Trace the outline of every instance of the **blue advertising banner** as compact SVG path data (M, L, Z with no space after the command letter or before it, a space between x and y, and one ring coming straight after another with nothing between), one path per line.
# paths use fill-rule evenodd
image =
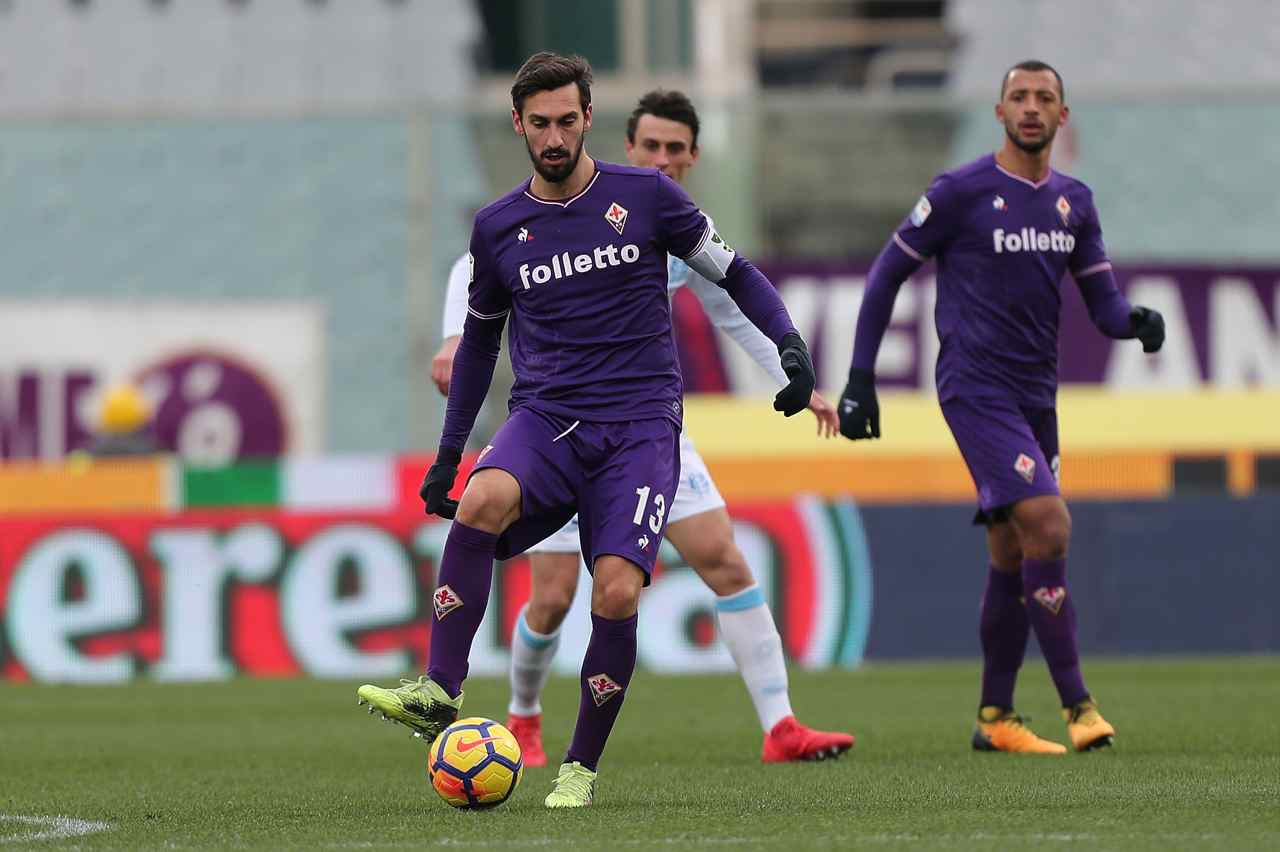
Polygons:
M1068 583L1078 612L1080 649L1083 654L1154 654L1280 652L1280 622L1273 603L1280 598L1280 525L1280 494L1241 499L1222 497L1187 497L1157 502L1077 502L1072 505L1073 538L1068 559ZM988 564L983 530L970 526L971 507L956 506L864 507L860 510L873 565L875 598L866 650L867 658L973 657L979 655L978 612Z

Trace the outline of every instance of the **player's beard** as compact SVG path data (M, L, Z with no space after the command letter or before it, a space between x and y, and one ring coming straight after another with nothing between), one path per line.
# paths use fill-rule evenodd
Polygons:
M1033 142L1025 141L1020 138L1017 125L1006 122L1005 124L1007 137L1020 149L1031 154L1038 154L1050 145L1056 135L1056 126L1052 127L1046 123L1042 125L1045 129L1041 138Z
M576 148L571 152L564 148L551 148L545 149L539 154L535 154L526 136L526 146L533 166L538 175L549 183L559 183L564 181L573 173L577 166L584 148L585 138L585 133L580 136ZM544 160L543 156L550 151L557 151L568 155L558 162L551 163Z

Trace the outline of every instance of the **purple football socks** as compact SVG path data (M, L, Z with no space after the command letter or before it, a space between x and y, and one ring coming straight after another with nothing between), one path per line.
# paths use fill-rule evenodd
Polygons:
M432 600L434 611L430 640L428 676L454 697L458 695L469 668L468 660L473 639L484 615L490 591L497 536L454 521L448 535Z
M1050 560L1028 559L1023 560L1022 578L1027 610L1039 644L1064 707L1069 707L1089 697L1080 671L1076 635L1076 613L1066 585L1066 559Z
M621 620L607 619L592 613L593 629L581 671L581 694L579 715L565 762L577 761L590 770L595 770L624 699L626 690L635 668L637 649L637 615Z
M1021 574L1002 572L991 566L980 612L980 636L984 660L980 706L997 706L1012 709L1017 675L1024 658L1030 630L1030 623L1027 610L1023 603L1023 583Z

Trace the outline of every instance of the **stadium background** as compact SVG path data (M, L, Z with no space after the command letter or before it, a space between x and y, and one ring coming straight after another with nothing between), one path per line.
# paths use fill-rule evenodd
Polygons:
M7 2L0 12L0 488L0 666L9 681L219 680L240 673L382 678L414 670L425 656L431 581L445 526L422 516L415 491L439 431L443 403L428 378L448 268L466 244L471 212L527 175L528 162L508 123L510 71L540 46L586 53L597 69L592 154L621 161L624 120L638 95L658 84L690 92L705 121L690 191L733 243L770 273L815 352L821 388L839 394L868 262L934 173L996 147L1000 131L990 114L1002 70L1033 55L1063 72L1073 121L1058 139L1058 166L1093 185L1118 277L1134 298L1165 312L1170 340L1156 359L1110 343L1087 325L1075 286L1064 282L1063 482L1076 519L1071 567L1086 655L1279 651L1280 536L1280 201L1267 176L1275 173L1280 18L1265 0L1238 0L1231 16L1197 2L748 2L744 0L359 0L355 2ZM678 298L677 320L691 431L729 503L743 548L773 603L789 656L804 667L856 666L864 659L977 656L974 620L985 562L983 538L969 527L971 487L932 398L932 278L928 266L903 291L880 359L886 439L871 445L816 440L805 416L783 421L768 409L768 380L708 328L692 298ZM728 670L732 661L715 640L710 595L670 551L642 606L640 662L659 671ZM88 458L105 389L129 379L149 394L164 455L115 461ZM472 671L500 674L511 623L528 589L528 568L518 559L500 571ZM579 599L556 666L575 672L588 629ZM489 435L506 408L500 379L475 439Z

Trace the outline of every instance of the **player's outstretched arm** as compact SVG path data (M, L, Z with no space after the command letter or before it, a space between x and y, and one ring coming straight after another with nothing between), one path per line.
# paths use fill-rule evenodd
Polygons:
M1083 209L1079 235L1070 259L1072 274L1085 301L1091 320L1100 331L1114 339L1140 339L1146 353L1158 352L1163 343L1165 334L1163 317L1155 310L1139 306L1132 306L1120 291L1105 249L1099 217L1090 193Z
M787 383L775 397L774 408L789 417L807 408L816 383L812 362L806 345L794 326L785 306L773 285L758 269L727 246L709 225L700 246L685 259L693 271L713 282L725 292L754 327L776 346L780 366Z
M779 362L775 343L751 322L725 290L698 274L691 273L688 277L688 287L698 298L708 318L715 327L727 335L781 387L786 385L789 381Z
M1165 326L1163 316L1156 310L1141 306L1132 306L1120 292L1109 263L1075 276L1092 321L1099 330L1113 339L1140 339L1145 353L1155 353L1162 347L1165 336Z
M921 264L920 258L909 254L898 241L899 237L895 235L876 258L868 275L868 283L856 323L854 350L847 383L838 405L841 434L852 440L879 438L881 434L878 400L875 387L874 366L880 345L891 318L893 305L901 285Z
M715 327L724 332L768 374L782 387L788 385L790 381L780 364L774 343L749 320L729 295L721 288L700 275L691 273L688 278L688 286L700 300L705 312ZM838 420L833 406L815 391L811 396L807 407L817 419L817 432L819 436L832 437L838 433Z
M449 382L444 427L435 462L427 473L420 491L427 513L453 518L458 502L447 498L456 477L461 454L489 389L500 349L501 333L505 323L505 314L498 317L479 317L469 312L457 349Z
M696 207L678 184L665 175L655 172L657 241L669 252L685 260L693 271L722 288L754 326L776 345L780 365L787 378L787 384L775 397L774 408L789 417L806 409L815 386L815 378L811 358L775 288L763 274L726 244L716 231L709 218Z
M436 461L427 473L420 491L427 513L453 518L458 503L447 497L457 475L457 465L491 383L501 345L501 336L511 304L510 296L501 283L479 226L473 229L470 252L467 257L468 297L461 338L453 358L444 423Z

